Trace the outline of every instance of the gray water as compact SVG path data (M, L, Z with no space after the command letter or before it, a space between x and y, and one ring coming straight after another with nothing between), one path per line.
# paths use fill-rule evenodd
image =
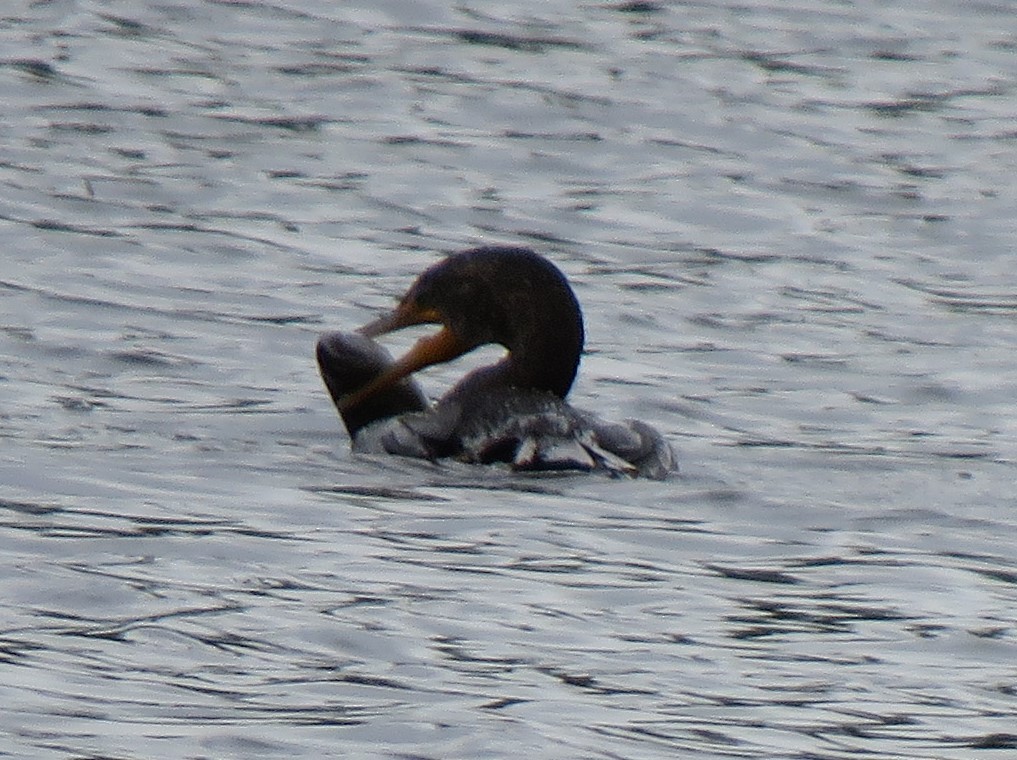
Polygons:
M1002 758L1017 749L1017 414L1014 351L1017 346L1017 15L1011 3L741 2L229 2L6 2L0 13L0 756L72 758L392 757L397 758ZM368 322L444 253L485 242L532 245L567 272L585 309L589 344L573 400L609 418L639 417L659 427L680 453L682 476L665 482L512 474L497 468L356 457L315 371L316 334ZM489 350L420 376L432 395L496 354ZM424 330L385 339L393 353L407 348Z

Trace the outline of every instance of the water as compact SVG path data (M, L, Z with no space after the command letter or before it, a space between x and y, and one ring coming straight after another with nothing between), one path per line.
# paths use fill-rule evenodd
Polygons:
M19 757L200 757L969 758L1017 746L1017 559L1015 525L1017 278L1013 265L1017 37L1009 4L675 3L277 3L179 3L8 2L0 13L0 251L0 700L0 754ZM516 476L494 469L354 457L315 370L312 351L317 332L366 323L444 252L479 243L531 244L566 270L585 309L589 342L574 400L608 417L651 420L680 450L683 477L663 483L570 476ZM492 352L423 374L434 395ZM419 336L411 331L386 340L395 353Z

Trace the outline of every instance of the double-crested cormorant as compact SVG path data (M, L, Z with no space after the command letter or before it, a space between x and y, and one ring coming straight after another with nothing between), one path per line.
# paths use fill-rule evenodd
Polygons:
M468 462L506 462L521 470L603 470L613 474L663 478L676 469L673 450L655 429L641 422L609 423L569 405L564 400L576 376L584 339L582 315L574 294L565 277L551 262L526 248L491 245L454 254L424 271L392 312L352 333L332 332L322 335L317 344L317 359L322 377L353 441L354 450L429 458L455 457ZM410 374L432 364L446 362L487 343L505 346L508 354L495 364L472 371L431 407ZM420 339L406 355L395 361L372 338L409 326L425 323L442 325L438 333Z

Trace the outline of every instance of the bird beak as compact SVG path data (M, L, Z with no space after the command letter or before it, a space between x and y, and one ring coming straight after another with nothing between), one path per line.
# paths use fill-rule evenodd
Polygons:
M358 329L357 332L369 338L373 338L407 327L419 324L431 323L440 324L441 320L440 315L432 309L422 309L410 302L401 302L396 309Z
M385 389L414 372L428 366L449 361L472 349L444 324L438 333L422 338L403 356L397 360L384 371L361 388L341 400L341 408L346 409L352 408L374 394ZM441 324L441 317L435 310L421 309L410 303L403 302L392 312L360 328L358 332L371 339L412 325L434 323Z

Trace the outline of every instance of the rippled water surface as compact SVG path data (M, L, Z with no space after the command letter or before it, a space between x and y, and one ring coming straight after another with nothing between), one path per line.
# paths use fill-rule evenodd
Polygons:
M1009 3L557 2L27 2L0 9L0 632L0 754L17 757L780 758L998 758L1017 748L1017 415L1014 358L1017 345L1017 29ZM681 452L682 476L665 482L513 475L501 469L355 457L317 375L312 352L318 332L366 323L443 253L484 242L532 245L566 270L585 309L589 344L573 399L607 417L651 420ZM492 351L422 374L435 396ZM397 353L420 335L411 330L386 342Z

